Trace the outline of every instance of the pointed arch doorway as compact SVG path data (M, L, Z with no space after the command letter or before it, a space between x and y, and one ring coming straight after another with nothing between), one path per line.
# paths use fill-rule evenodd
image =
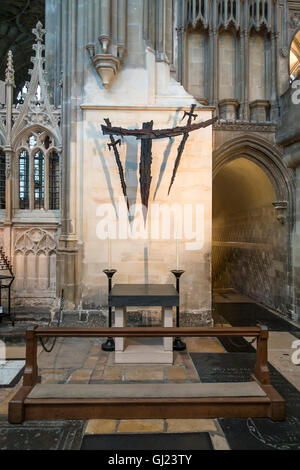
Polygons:
M230 289L281 313L286 316L292 316L292 300L291 237L293 221L293 186L291 174L283 165L278 149L261 139L250 137L236 139L224 145L214 152L213 193L212 274L213 292L224 292Z

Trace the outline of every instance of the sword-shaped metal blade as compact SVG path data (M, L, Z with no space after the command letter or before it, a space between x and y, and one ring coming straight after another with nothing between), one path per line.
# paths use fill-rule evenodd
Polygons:
M125 180L123 167L117 147L117 145L121 146L121 141L119 138L116 142L113 135L110 135L110 139L111 143L109 144L108 145L110 151L112 147L113 148L116 162L118 167L119 174L122 190L127 206L128 212L129 210L129 203L127 193L127 188ZM104 120L108 127L111 127L110 119L106 118Z
M177 151L177 155L174 166L171 180L168 191L168 196L170 193L170 191L175 180L175 179L180 162L183 151L187 140L189 136L189 132L185 132L180 143ZM191 125L192 118L197 115L193 114L196 105L194 103L191 107L190 112L185 112L183 119L186 115L190 116L188 118L187 126Z
M144 220L144 224L146 224L148 209L149 198L151 182L152 178L151 174L152 156L152 139L142 139L141 146L140 169L139 167L140 177L140 186L143 215ZM143 123L143 129L152 129L153 125L153 121Z

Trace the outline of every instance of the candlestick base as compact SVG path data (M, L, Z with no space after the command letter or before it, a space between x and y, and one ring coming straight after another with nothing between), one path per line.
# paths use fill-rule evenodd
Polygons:
M186 350L186 343L185 343L180 339L182 338L176 337L173 342L173 350L177 351L181 351Z
M113 338L107 338L107 341L101 345L103 346L101 347L103 351L107 351L110 352L115 351L115 343Z
M186 344L179 338L181 337L175 337L174 341L173 342L173 350L177 351L181 351L186 350ZM179 295L180 289L180 278L185 271L176 269L171 271L174 276L175 276L176 280L176 289ZM178 328L180 325L180 313L179 306L177 306L176 309L176 327Z
M108 337L106 342L102 344L102 350L110 352L115 351L115 343L113 338L112 337ZM105 269L103 271L107 277L108 281L108 293L110 293L112 286L112 279L113 275L118 271L114 269ZM108 327L111 328L112 326L112 309L109 305L108 312Z

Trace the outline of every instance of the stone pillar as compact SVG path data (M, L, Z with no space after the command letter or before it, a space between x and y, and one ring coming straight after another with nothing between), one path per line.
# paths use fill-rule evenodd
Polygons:
M110 0L102 0L101 3L100 25L100 29L99 42L100 42L102 47L103 53L107 53L108 52L108 48L111 41L110 32L111 34L110 25L110 18L111 10L110 12L111 4Z
M177 25L176 29L177 33L177 79L182 85L183 81L183 53L184 31L184 27L183 23L184 13L184 5L182 1L181 0L177 0L176 8L177 20Z
M209 31L209 103L213 105L214 97L214 81L213 76L214 78L214 30L210 28Z
M248 121L250 116L248 115L250 114L249 107L249 37L248 30L245 29L242 33L243 41L243 55L244 59L243 63L244 67L243 72L244 81L243 79L244 85L244 90L243 113L243 118Z
M60 290L64 288L65 301L66 309L78 307L80 299L80 266L79 259L80 221L82 217L80 210L80 170L81 164L79 128L78 123L82 122L80 104L83 98L83 85L85 65L86 27L87 3L83 0L64 0L62 4L61 13L62 28L61 32L62 54L63 87L62 96L62 145L63 149L62 156L62 190L61 213L61 233L58 241L57 254L57 271L56 276L57 296L60 296Z
M94 3L94 0L87 0L87 19L88 23L87 34L87 39L88 43L87 44L87 48L92 50L92 55L94 55L95 39L95 18L99 18L99 8L96 8L97 3L99 6L99 2Z
M285 93L280 98L281 117L278 123L276 134L276 144L281 145L284 150L284 154L283 161L287 167L293 170L293 193L295 194L294 203L294 216L290 223L292 229L291 234L291 275L292 279L290 283L291 298L291 316L294 321L300 321L300 138L299 121L300 117L299 96L299 89L300 85L299 81L295 81Z
M294 252L294 294L295 314L296 320L299 321L300 319L300 166L298 166L295 171L296 175L296 218L294 236L293 244Z
M248 5L245 1L241 7L241 21L240 44L240 62L241 68L240 99L241 103L240 112L240 120L249 120L249 35L248 30L249 16Z
M12 52L8 51L8 56L5 80L6 106L6 145L4 149L5 153L6 171L5 198L5 207L6 209L4 227L4 249L7 256L11 259L11 239L13 199L12 180L12 170L13 168L12 163L13 153L11 145L12 114L13 98L13 89L15 89L13 59Z
M117 53L118 57L122 60L124 56L126 48L127 25L127 0L118 0L118 9L117 13L118 17L117 22Z
M62 66L61 62L62 58L61 55L62 51L61 42L61 30L62 26L61 21L61 9L63 0L45 0L45 28L46 30L45 41L46 59L45 64L47 75L47 80L49 84L49 88L52 92L53 96L53 103L57 108L61 103L61 78Z
M278 38L279 36L277 32L273 32L271 42L271 64L272 62L271 71L271 75L272 79L271 84L271 120L276 121L279 115L278 94L278 79L279 75L278 66Z
M218 104L218 41L217 18L217 11L215 3L211 17L211 24L209 30L209 100L210 104L217 108Z
M168 61L165 53L165 10L166 6L165 5L165 1L156 0L155 4L156 34L155 42L156 56L156 61Z

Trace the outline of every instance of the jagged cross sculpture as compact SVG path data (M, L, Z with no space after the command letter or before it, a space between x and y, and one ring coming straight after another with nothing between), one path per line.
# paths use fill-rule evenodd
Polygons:
M175 161L172 175L168 191L168 196L175 180L183 152L190 132L212 125L217 119L216 117L206 121L192 124L192 119L197 119L197 114L194 114L196 104L192 104L189 112L185 111L182 120L188 116L187 126L180 126L168 129L153 129L153 121L143 123L142 129L136 129L132 130L119 127L112 127L109 118L104 119L106 125L101 125L103 135L110 135L110 143L108 143L109 150L113 149L119 173L122 190L129 211L129 204L123 166L120 158L118 146L121 146L121 139L115 140L114 136L133 136L141 140L141 150L139 170L140 178L140 184L141 198L143 206L143 211L144 221L146 222L148 207L151 182L152 178L151 174L152 156L152 142L154 139L169 138L181 135L183 136L177 150L177 156Z

